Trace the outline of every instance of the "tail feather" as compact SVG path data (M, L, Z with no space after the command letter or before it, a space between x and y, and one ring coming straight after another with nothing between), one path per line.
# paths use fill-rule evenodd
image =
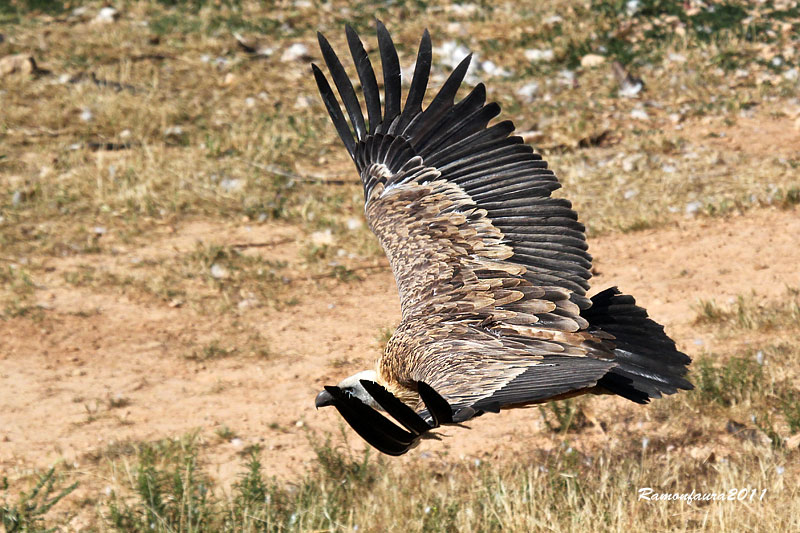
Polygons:
M691 390L694 386L685 378L691 358L677 349L675 343L664 332L664 328L649 318L646 311L636 305L633 297L621 294L615 286L601 292L591 298L592 306L580 314L588 321L590 332L601 331L614 336L614 352L618 365L596 383L599 387L638 403L648 403L651 398L659 398L664 394L674 394L678 389Z

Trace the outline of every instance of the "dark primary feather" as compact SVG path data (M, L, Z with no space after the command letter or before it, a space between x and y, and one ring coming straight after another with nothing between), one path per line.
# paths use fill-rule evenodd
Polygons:
M387 131L389 126L396 116L400 113L401 83L401 72L397 53L390 35L382 22L377 21L377 33L383 72L385 96L385 109L383 122L376 129L376 133L383 133ZM367 94L364 98L368 98L372 95Z
M418 53L412 81L410 86L405 105L401 114L399 121L390 128L389 133L402 132L411 120L422 112L421 106L427 87L430 71L432 59L432 53L430 35L426 29L423 34Z
M685 378L691 358L676 349L675 342L664 333L664 328L649 318L646 310L635 305L634 297L622 294L615 286L603 291L592 297L592 306L581 314L589 321L589 331L601 331L614 336L614 353L618 366L598 382L599 386L639 403L647 403L650 398L659 398L663 394L674 394L678 389L691 390L694 386Z
M360 39L351 26L347 25L346 32L348 43L356 68L363 91L369 96L365 98L367 107L369 124L368 134L374 134L376 129L382 118L381 114L379 89L374 71L372 65Z
M312 64L312 69L317 85L329 114L340 137L351 156L354 157L355 151L355 141L345 119L340 107L330 86L325 77L317 66Z
M341 63L325 37L320 33L318 33L318 40L324 59L333 79L355 131L357 139L362 139L366 133L366 128L362 112L354 88Z

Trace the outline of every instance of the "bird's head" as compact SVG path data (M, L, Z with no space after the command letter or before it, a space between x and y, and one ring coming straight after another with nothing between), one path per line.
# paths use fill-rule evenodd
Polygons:
M368 370L359 372L342 380L337 386L340 390L349 395L357 398L367 405L376 409L382 409L379 405L365 389L361 383L361 380L365 380L377 382L377 373L373 370ZM315 403L316 408L331 405L333 404L333 395L324 390L316 396Z

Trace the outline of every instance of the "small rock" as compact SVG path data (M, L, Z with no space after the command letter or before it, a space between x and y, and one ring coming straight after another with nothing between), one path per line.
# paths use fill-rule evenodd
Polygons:
M631 111L630 116L632 118L638 120L649 120L649 116L643 108L636 108Z
M685 213L691 216L696 215L698 211L702 208L702 202L698 201L693 201L686 204Z
M562 22L563 20L562 16L556 15L552 15L548 17L543 21L545 25L550 26L554 26Z
M347 219L346 223L347 227L350 231L354 231L362 227L362 222L360 219L353 217Z
M243 184L242 180L233 178L226 178L221 180L219 184L221 188L227 192L234 192L239 190L243 188Z
M625 97L633 97L640 93L644 86L640 79L638 82L628 83L622 83L618 95Z
M456 16L467 17L472 15L478 12L479 8L474 4L462 4L454 3L446 7L446 10Z
M295 106L293 106L297 109L306 109L311 106L312 102L308 95L299 95L295 102Z
M640 78L633 76L619 61L614 61L612 64L612 71L619 84L619 95L625 97L633 97L639 94L644 87L644 81Z
M524 102L531 103L535 100L535 97L539 90L539 84L535 82L531 82L524 85L517 90L515 94L521 98Z
M554 51L551 49L529 49L524 51L524 56L528 61L533 62L548 62L554 60Z
M626 4L626 12L628 16L632 16L636 14L640 10L641 4L640 0L629 0Z
M250 308L258 306L258 300L253 298L248 298L241 300L237 305L238 310L244 310Z
M538 143L544 140L544 132L536 130L531 130L516 133L522 138L525 143Z
M170 126L165 129L164 134L167 137L181 137L184 133L182 126Z
M797 81L800 77L800 72L797 68L793 67L792 68L784 72L783 75L784 79L788 80L789 81Z
M210 269L210 273L213 278L218 279L224 279L229 277L229 273L227 269L215 262Z
M558 72L558 80L561 84L570 86L575 87L577 86L577 79L574 71L568 69L564 69Z
M256 56L269 57L274 53L274 49L264 41L251 37L245 37L239 33L234 33L233 35L240 47L247 52Z
M119 17L119 12L115 8L107 6L100 9L100 10L92 22L96 24L107 24L115 22Z
M314 246L319 246L332 245L334 242L334 238L331 229L328 228L322 231L317 231L312 233L310 237L311 241Z
M32 56L25 54L15 54L0 58L0 77L15 74L26 74L34 72L38 70L35 60Z
M671 113L668 117L669 119L673 124L677 124L683 121L684 117L684 116L678 113Z
M454 68L470 53L469 49L453 40L445 42L434 50L437 55L441 56L441 64L449 68ZM474 54L473 59L473 63L477 61L477 58Z
M639 164L642 158L642 154L634 154L624 158L622 162L622 167L625 172L632 172L638 170Z
M87 123L93 120L93 114L90 109L86 108L83 108L79 115L80 120Z
M307 61L311 58L308 47L302 43L294 43L285 50L281 56L281 61L286 62L291 62L300 60Z
M503 77L508 77L511 73L507 70L500 67L493 62L489 60L484 61L480 64L482 72L483 71L490 76Z
M587 54L581 58L581 66L584 68L594 68L601 65L606 61L605 57L598 54Z

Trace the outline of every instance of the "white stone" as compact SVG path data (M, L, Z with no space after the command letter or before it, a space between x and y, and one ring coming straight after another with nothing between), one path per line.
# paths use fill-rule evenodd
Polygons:
M536 82L531 82L524 85L517 90L515 94L521 98L524 102L530 103L534 101L535 97L539 90L539 84Z
M210 269L210 273L213 278L218 279L224 279L228 277L229 273L227 269L218 263L214 263Z
M244 184L242 180L233 178L226 178L221 180L219 184L221 188L228 192L234 192L242 189Z
M524 51L524 56L528 61L533 62L548 62L554 60L554 51L551 49L529 49Z
M300 60L310 56L308 47L302 43L294 43L285 50L281 56L281 61L286 62L290 62Z
M330 228L320 231L313 232L310 237L313 245L317 246L332 245L334 242L334 238L332 232Z
M699 201L693 201L686 204L685 213L688 215L695 215L702 208L703 204ZM702 341L699 342L702 343Z
M581 58L581 66L584 68L594 68L599 66L605 63L606 59L604 56L597 54L587 54Z
M119 16L119 12L115 8L111 7L102 7L94 19L93 22L97 24L104 24L113 23Z

